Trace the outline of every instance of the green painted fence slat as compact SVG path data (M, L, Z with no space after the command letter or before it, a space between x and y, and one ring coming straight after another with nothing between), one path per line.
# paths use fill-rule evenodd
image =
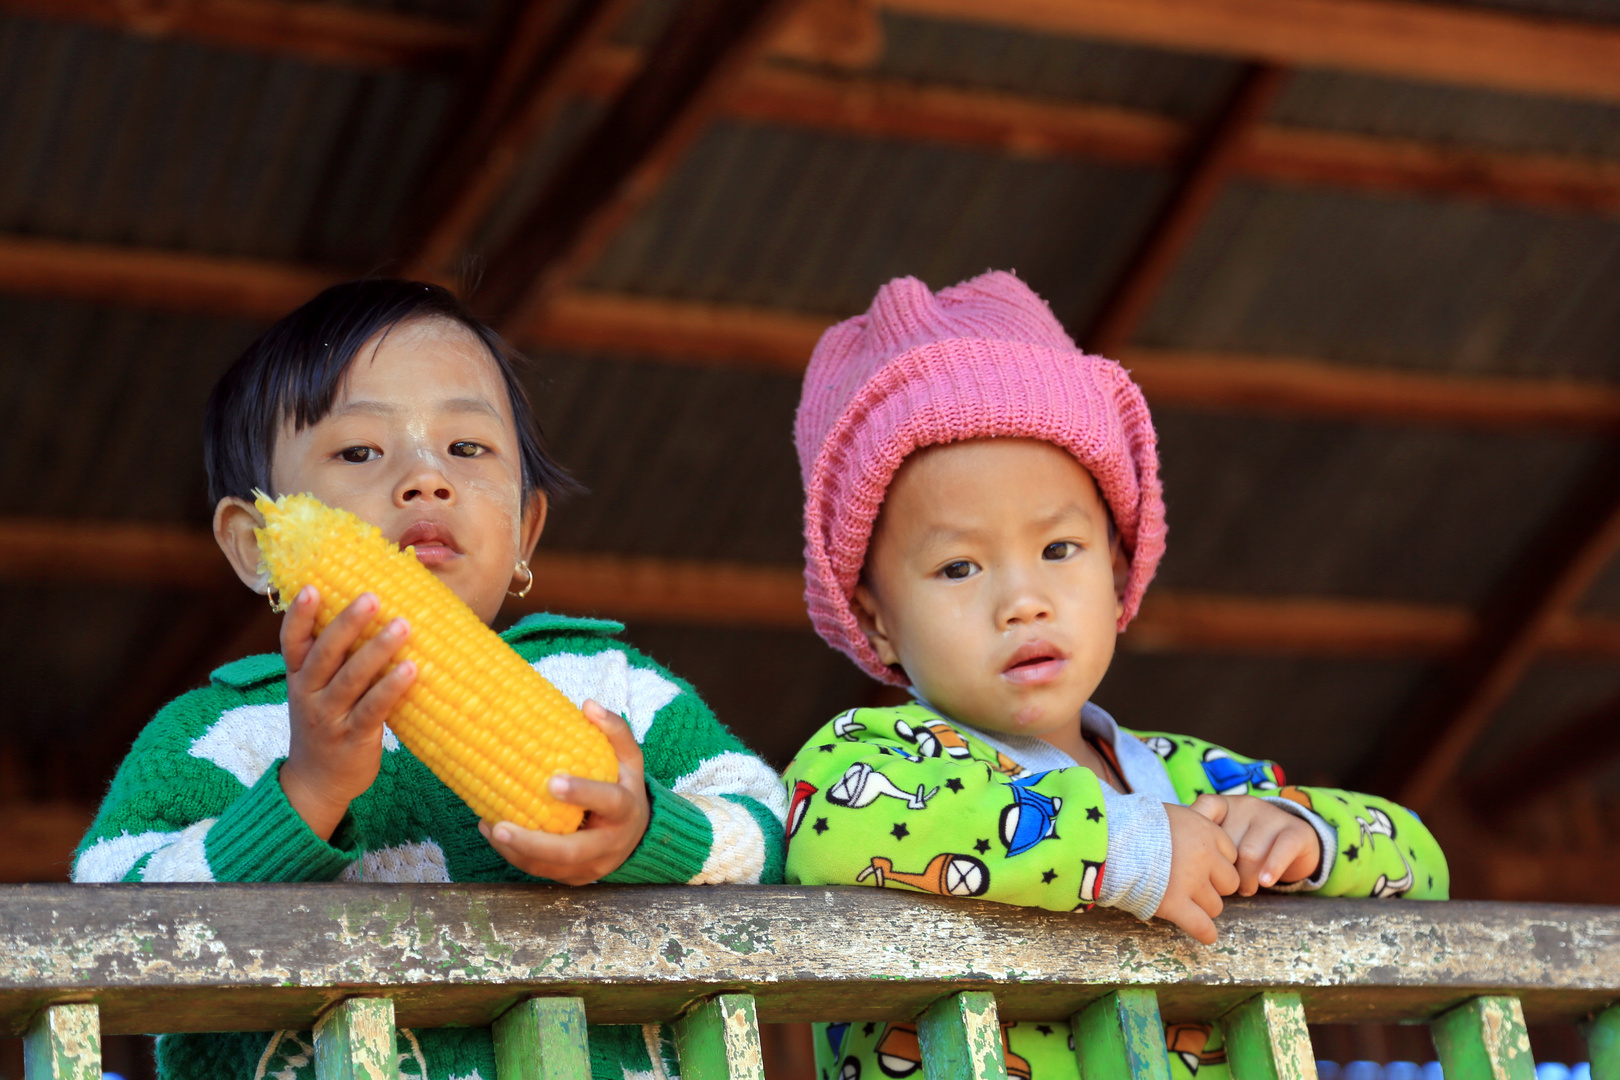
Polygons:
M1592 1080L1620 1080L1620 1006L1612 1006L1596 1015L1582 1030L1587 1041Z
M584 1005L581 999L573 997L537 997L520 1002L498 1018L492 1026L497 1080L591 1080Z
M763 1060L753 995L744 994L722 994L701 1003L674 1024L675 1038L682 1080L764 1080Z
M1071 1016L1070 1023L1082 1080L1169 1080L1169 1069L1164 1026L1160 1016L1155 991L1144 988L1123 988L1107 995Z
M1007 1080L1002 1031L993 994L985 991L966 991L937 1001L922 1014L917 1023L924 1075L930 1080Z
M1535 1070L1521 1005L1515 996L1482 996L1470 1000L1442 1014L1430 1023L1430 1028L1436 1050L1447 1080L1534 1080Z
M24 1036L24 1069L26 1080L100 1080L102 1074L99 1011L95 1004L78 1003L47 1006L32 1022Z
M1265 992L1243 1002L1226 1013L1220 1021L1226 1051L1233 1080L1316 1080L1317 1072L1301 1000L1296 993Z
M393 1001L387 998L349 998L337 1003L321 1014L314 1026L316 1080L398 1080L398 1063Z

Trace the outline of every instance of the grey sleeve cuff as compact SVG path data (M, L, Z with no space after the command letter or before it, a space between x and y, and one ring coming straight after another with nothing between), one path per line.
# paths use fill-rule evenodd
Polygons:
M1169 882L1172 848L1168 817L1164 804L1154 796L1145 794L1121 795L1104 786L1103 791L1108 833L1107 861L1098 898L1100 904L1126 911L1145 921L1151 919L1161 904Z
M1313 827L1321 843L1321 860L1316 872L1309 878L1290 883L1279 883L1271 887L1269 891L1285 893L1319 890L1325 884L1335 864L1337 851L1337 832L1318 815L1296 802L1278 796L1260 796L1263 800L1284 810L1304 820Z

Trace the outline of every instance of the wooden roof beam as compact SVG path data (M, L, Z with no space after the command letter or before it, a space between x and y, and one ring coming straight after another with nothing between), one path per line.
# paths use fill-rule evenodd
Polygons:
M1278 96L1288 76L1287 70L1268 64L1251 64L1241 73L1226 102L1205 131L1188 146L1174 186L1093 319L1081 343L1095 352L1113 356L1127 343L1215 203L1246 142Z
M1321 598L1256 598L1154 590L1121 644L1130 652L1209 652L1410 658L1448 657L1458 652L1476 633L1475 617L1460 607ZM643 621L807 630L802 573L795 567L680 559L542 551L531 562L536 582L527 600L509 602L508 615L550 609L599 613ZM65 582L233 591L241 589L209 534L175 526L105 522L66 522L0 518L0 582L33 584ZM1620 657L1620 621L1564 614L1544 639L1547 648L1576 654Z
M1397 726L1397 742L1379 747L1377 758L1367 769L1367 789L1383 792L1420 811L1430 805L1454 777L1494 713L1517 686L1537 656L1553 644L1558 627L1569 623L1576 604L1620 548L1620 457L1610 448L1584 477L1504 579L1482 613L1470 640L1442 677L1424 695L1407 723Z
M298 0L165 0L132 3L127 0L0 0L0 10L53 20L70 20L99 25L150 38L181 38L245 50L295 56L313 61L366 68L396 68L455 69L461 66L478 40L475 26L404 13Z
M631 215L649 199L707 124L735 79L751 65L790 12L795 0L689 0L649 51L640 72L621 91L493 255L474 302L508 330L530 325L545 302L592 262Z
M1294 67L1326 68L1409 79L1486 87L1506 91L1620 101L1620 30L1606 24L1408 0L877 0L882 8L911 15L1016 27L1038 33L1093 37L1180 51L1215 54Z
M440 164L421 191L412 219L422 224L422 235L408 237L404 277L448 282L457 258L491 209L510 186L531 147L584 77L583 67L594 57L629 5L629 0L584 0L570 6L547 0L524 0L512 25L496 28L502 43L493 43L490 74L464 112L463 122L453 125L442 151L436 157Z
M1151 167L1175 165L1192 135L1189 124L1148 111L1076 101L1068 102L856 74L810 71L766 64L746 71L723 106L726 117L767 124L812 128L865 137L980 147L1026 158L1080 158ZM1612 214L1620 211L1620 162L1547 154L1513 153L1262 123L1233 151L1232 172L1272 182L1485 200L1529 205L1552 210ZM580 63L575 89L588 97L609 98L623 86L641 60L638 50L610 44Z

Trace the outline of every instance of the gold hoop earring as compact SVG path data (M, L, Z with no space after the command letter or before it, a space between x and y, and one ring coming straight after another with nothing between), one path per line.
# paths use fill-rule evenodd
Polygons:
M508 595L520 598L527 597L534 583L534 574L526 561L519 561L516 565L514 573L521 572L526 576L526 582L522 589L515 592L508 590Z

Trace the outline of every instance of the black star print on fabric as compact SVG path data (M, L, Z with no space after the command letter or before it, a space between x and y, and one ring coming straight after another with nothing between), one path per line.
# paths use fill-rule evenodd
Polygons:
M812 828L819 834L824 833L829 827L826 817L819 817L816 821Z
M1415 853L1415 850L1409 847L1408 853L1411 858L1415 860L1417 857Z
M990 845L988 841L980 838L974 845L975 851L982 854L988 852Z
M876 1025L874 1022L869 1022L863 1025L863 1034L870 1035L875 1031Z
M892 753L890 749L886 747L879 747L878 752L882 755L889 755Z
M1356 860L1359 854L1359 847L1356 845L1350 845L1345 850L1346 858L1352 861Z
M1055 880L1058 875L1055 870L1049 868L1042 876L1043 883L1050 883Z
M1433 886L1434 880L1432 875L1428 875L1428 886L1432 888Z
M953 792L959 792L963 789L963 785L959 778L952 777L946 781L945 786Z
M1087 810L1088 820L1095 822L1101 821L1103 816L1100 808L1096 807L1092 807Z
M1043 1035L1052 1035L1052 1028L1048 1025L1043 1024L1037 1026L1036 1030Z
M897 839L902 839L909 835L909 828L903 823L897 823L891 831L892 835Z
M820 752L827 753L831 753L835 748L836 744L823 744L816 747Z

